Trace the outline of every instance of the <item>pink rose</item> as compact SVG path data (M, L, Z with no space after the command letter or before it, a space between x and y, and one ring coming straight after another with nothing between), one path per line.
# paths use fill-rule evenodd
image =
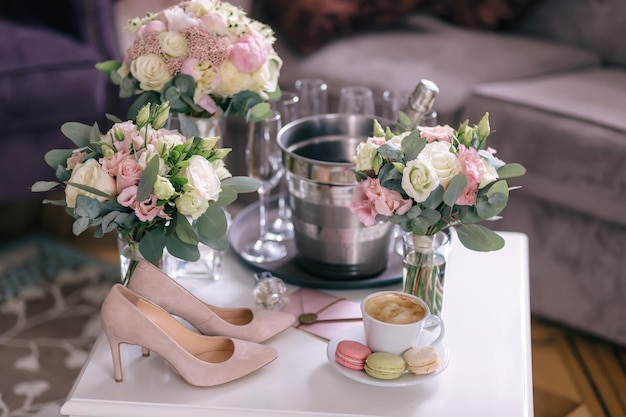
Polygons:
M126 188L118 195L117 199L118 203L125 207L131 207L135 204L138 187L135 185Z
M127 157L131 153L127 151L121 151L123 152L118 152L114 154L112 158L109 159L105 158L100 158L99 161L102 166L111 176L116 177L118 174L118 167L121 161Z
M215 102L210 96L206 94L202 94L196 102L196 104L208 111L211 115L217 112L217 106Z
M138 38L142 38L152 33L159 33L165 31L166 29L165 23L159 20L152 20L146 24L141 26L137 31Z
M227 50L229 55L229 59L233 64L237 70L243 73L252 73L261 67L267 60L268 56L262 45L256 37L249 35L244 35L234 44L229 46Z
M379 214L389 217L395 213L399 215L405 214L412 206L412 200L403 200L399 192L382 187L378 179L368 178L359 182L353 194L353 198L349 208L351 212L357 216L359 220L366 226L373 226L376 222L376 216Z
M461 171L467 178L468 182L462 193L457 200L455 204L462 205L474 205L476 198L476 194L480 184L483 179L483 163L477 150L473 148L468 148L460 144L459 149L458 157L461 164Z
M166 9L163 12L167 27L169 31L184 33L187 30L199 26L200 22L197 18L187 15L183 9L178 6L174 6L174 7Z
M190 57L183 61L183 63L180 72L187 75L191 76L196 82L200 79L202 75L199 71L196 70L196 66L198 63L198 59Z
M117 171L116 184L118 193L132 185L138 185L143 171L143 169L134 156L134 154L125 158L119 163Z
M214 33L220 35L224 35L227 31L227 27L228 23L222 14L213 12L208 12L200 19L203 27L208 33Z
M419 126L420 135L422 138L426 138L429 143L435 141L443 141L451 143L454 136L454 132L453 128L447 125L443 126L438 125L433 127L423 126Z
M103 141L113 146L114 150L128 152L133 149L140 149L143 145L143 139L132 121L129 120L124 122L114 124L103 138Z
M136 215L140 221L151 221L158 217L166 219L171 219L164 211L162 206L157 206L158 199L155 194L151 194L147 199L141 202L136 202L134 209Z
M74 151L71 156L71 157L67 159L66 163L67 167L68 170L72 170L76 167L75 166L81 163L82 163L83 159L87 154L87 153L83 151L77 152L79 151Z

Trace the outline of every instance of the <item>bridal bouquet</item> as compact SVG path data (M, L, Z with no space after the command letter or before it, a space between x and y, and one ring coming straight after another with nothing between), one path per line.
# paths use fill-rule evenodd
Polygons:
M60 187L65 187L65 200L45 202L67 206L68 213L74 217L73 234L78 235L90 228L95 228L94 237L101 237L106 233L116 231L129 244L136 245L144 258L155 264L162 258L165 247L172 256L189 261L197 261L200 256L198 248L199 241L219 251L228 247L227 219L223 208L236 200L239 192L255 192L260 185L256 180L246 177L233 177L225 167L223 159L231 150L215 148L220 137L205 138L197 137L187 138L178 132L163 128L169 113L168 102L151 107L149 103L139 111L136 121L118 121L105 133L101 133L97 124L90 126L75 122L65 123L62 127L63 133L75 143L76 149L50 150L45 157L47 163L55 170L58 181L39 181L32 186L33 192L44 192ZM131 264L126 277L130 276L134 268Z
M280 96L277 82L282 62L272 46L275 41L273 30L268 26L247 16L243 10L228 3L215 0L192 0L185 1L154 14L149 13L144 17L130 20L128 30L136 35L134 42L125 53L123 61L108 61L98 64L97 68L109 76L113 83L120 86L120 97L139 96L128 111L131 118L147 102L156 103L168 101L172 112L195 117L211 117L221 109L225 114L234 113L246 118L263 118L269 110L267 99Z
M374 136L358 145L356 159L357 185L350 208L364 225L372 225L379 219L387 219L404 230L418 236L431 236L451 226L455 227L460 241L471 250L490 251L501 249L505 242L500 236L477 223L487 219L496 218L506 206L510 189L505 179L523 175L526 171L520 164L506 163L496 157L496 151L486 146L487 139L491 132L487 113L477 125L470 126L467 120L456 130L448 126L420 127L415 130L393 135L388 127L384 132L379 123L375 121Z

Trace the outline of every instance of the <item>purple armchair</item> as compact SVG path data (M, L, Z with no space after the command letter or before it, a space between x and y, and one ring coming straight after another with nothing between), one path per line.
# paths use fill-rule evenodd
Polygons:
M29 199L42 199L41 195L32 194L29 187L37 180L54 180L54 172L44 161L44 153L54 148L70 148L72 144L60 131L61 125L69 120L90 124L97 122L102 126L107 123L105 113L125 115L124 103L117 98L117 93L106 77L95 68L95 64L103 60L118 58L120 53L115 35L113 0L76 0L57 2L45 0L3 0L0 8L0 203Z

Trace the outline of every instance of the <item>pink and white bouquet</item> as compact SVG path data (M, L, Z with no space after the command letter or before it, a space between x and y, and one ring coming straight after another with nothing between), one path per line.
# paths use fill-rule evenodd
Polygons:
M481 251L497 250L503 247L504 241L500 236L477 223L489 219L496 218L507 204L510 189L505 179L523 175L526 170L519 164L508 164L496 157L496 151L486 146L486 141L491 132L487 113L478 124L470 127L467 120L456 130L449 126L419 127L414 130L395 134L388 128L384 131L379 123L375 122L374 135L358 145L356 157L357 185L350 208L364 225L373 225L377 220L387 219L407 232L423 236L433 236L438 232L451 226L455 227L460 241L468 248Z
M226 168L223 159L231 150L216 148L219 137L206 138L196 137L187 138L178 132L163 128L170 112L166 102L151 108L149 103L139 111L136 121L117 121L106 133L101 133L97 124L93 126L72 122L63 124L62 132L78 146L74 149L52 150L45 155L46 162L55 170L58 181L39 181L32 186L33 192L46 192L61 186L65 188L65 200L43 202L67 206L68 213L74 217L73 233L77 235L93 227L95 237L101 237L106 233L116 231L130 244L139 244L139 250L144 258L155 264L162 258L165 247L175 257L194 262L200 258L198 247L199 241L219 251L228 248L227 221L224 207L236 200L239 192L255 192L261 184L249 177L233 177Z
M229 3L216 0L188 0L167 8L155 14L148 13L145 17L130 20L128 30L136 35L134 42L125 52L123 61L109 61L98 64L98 68L110 77L113 82L120 86L120 97L139 96L129 111L129 117L134 118L134 114L148 102L155 103L169 101L171 112L196 117L209 117L221 110L226 114L233 113L246 117L263 117L270 107L264 101L280 94L277 84L282 61L272 47L275 40L273 31L269 26L248 17L243 10Z

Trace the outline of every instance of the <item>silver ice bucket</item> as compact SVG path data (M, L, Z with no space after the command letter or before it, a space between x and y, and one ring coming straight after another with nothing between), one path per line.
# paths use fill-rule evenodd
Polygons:
M368 116L341 114L325 114L296 120L283 127L278 136L278 143L281 149L285 169L297 251L297 263L306 271L319 277L331 279L357 279L371 277L384 271L387 265L390 240L393 227L389 222L380 222L370 227L363 226L349 208L356 185L354 158L358 144L372 135L374 118ZM390 125L390 121L378 119L383 126Z

